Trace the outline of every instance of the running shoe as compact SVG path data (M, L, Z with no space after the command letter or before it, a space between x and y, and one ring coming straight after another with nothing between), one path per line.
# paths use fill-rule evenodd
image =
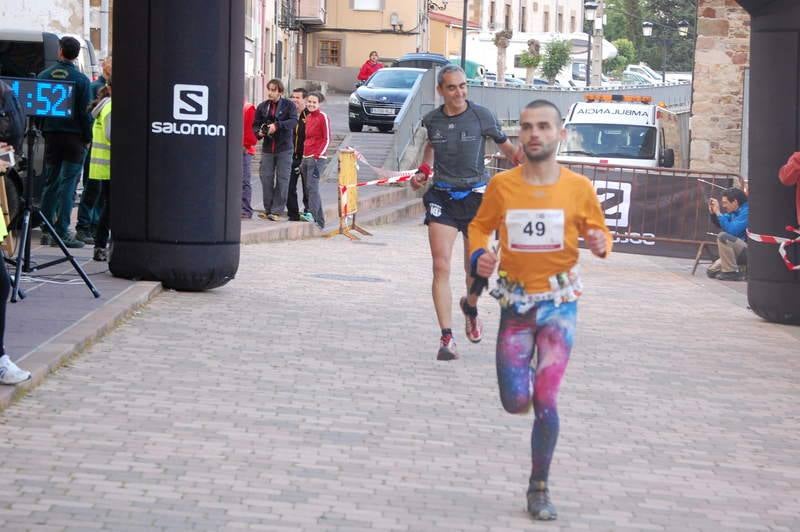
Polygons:
M315 222L313 215L309 212L303 212L305 213L299 215L300 219L301 220L306 222L313 223Z
M535 481L530 484L527 495L527 511L534 519L548 521L557 519L557 512L555 507L550 500L549 493L546 482L542 481Z
M449 335L441 336L440 345L437 356L437 360L446 361L454 360L459 358L456 348L456 344L452 336L448 334Z
M0 384L13 385L27 380L31 378L30 372L21 369L12 361L8 355L3 355L0 359Z
M275 214L269 214L266 218L272 221L281 221L281 217L279 215Z
M469 341L473 343L479 343L482 338L482 332L483 326L482 322L478 316L469 316L466 311L467 301L467 297L462 297L460 301L460 307L465 319L465 332Z

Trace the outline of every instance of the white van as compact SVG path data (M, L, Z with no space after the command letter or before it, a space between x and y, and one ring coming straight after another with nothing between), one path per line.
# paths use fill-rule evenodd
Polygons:
M586 95L586 101L573 104L565 117L566 140L560 143L557 153L557 161L568 163L587 163L644 167L672 167L683 163L680 151L680 140L677 116L661 106L652 104L650 97L642 96L603 95Z

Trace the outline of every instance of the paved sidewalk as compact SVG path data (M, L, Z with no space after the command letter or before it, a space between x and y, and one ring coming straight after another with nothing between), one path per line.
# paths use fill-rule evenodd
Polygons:
M112 277L108 272L106 263L91 261L92 247L71 251L100 291L101 298L95 299L69 263L24 275L23 289L29 290L32 297L8 307L5 345L11 358L33 373L33 379L28 383L16 387L0 386L0 410L8 405L14 398L41 382L47 373L100 337L160 291L160 283L130 281ZM321 231L313 224L284 221L274 222L257 218L242 221L241 240L243 244L319 237L338 228L338 195L335 178L321 183L321 195L327 218L326 231ZM359 190L361 210L357 217L361 225L389 223L400 218L419 215L423 206L418 196L403 188L391 187L366 187ZM364 133L358 144L371 158L382 161L386 157L392 137L388 135ZM38 246L40 231L34 230L32 237L32 261L40 264L62 256L57 248ZM253 205L263 210L257 162L253 167ZM364 179L375 177L363 170Z
M561 515L554 524L532 523L524 512L524 490L529 468L530 416L506 415L498 403L493 356L498 308L489 298L479 304L488 328L483 344L467 344L456 321L463 359L449 364L434 361L438 337L429 293L430 263L424 228L417 222L378 228L370 240L353 244L342 238L243 247L240 275L230 284L208 293L161 293L148 306L0 415L0 529L5 530L332 530L464 531L575 530L800 530L800 450L795 442L800 424L796 329L765 323L745 309L741 295L720 284L690 278L671 261L617 253L605 262L584 255L586 294L581 303L577 342L560 397L562 431L552 471L553 496Z

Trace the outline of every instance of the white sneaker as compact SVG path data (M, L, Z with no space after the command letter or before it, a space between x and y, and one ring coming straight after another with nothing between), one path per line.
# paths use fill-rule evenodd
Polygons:
M0 359L0 384L13 385L23 382L31 378L31 373L18 367L10 358L8 355L3 355Z

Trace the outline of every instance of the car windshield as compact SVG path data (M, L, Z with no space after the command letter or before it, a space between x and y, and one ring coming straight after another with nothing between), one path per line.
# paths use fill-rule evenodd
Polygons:
M367 87L372 88L388 88L411 89L417 79L423 73L415 71L406 71L388 68L377 71L368 81Z
M651 159L655 158L656 138L656 127L613 124L566 124L566 140L560 144L558 154L567 156L576 155L595 157L623 158L632 159Z

